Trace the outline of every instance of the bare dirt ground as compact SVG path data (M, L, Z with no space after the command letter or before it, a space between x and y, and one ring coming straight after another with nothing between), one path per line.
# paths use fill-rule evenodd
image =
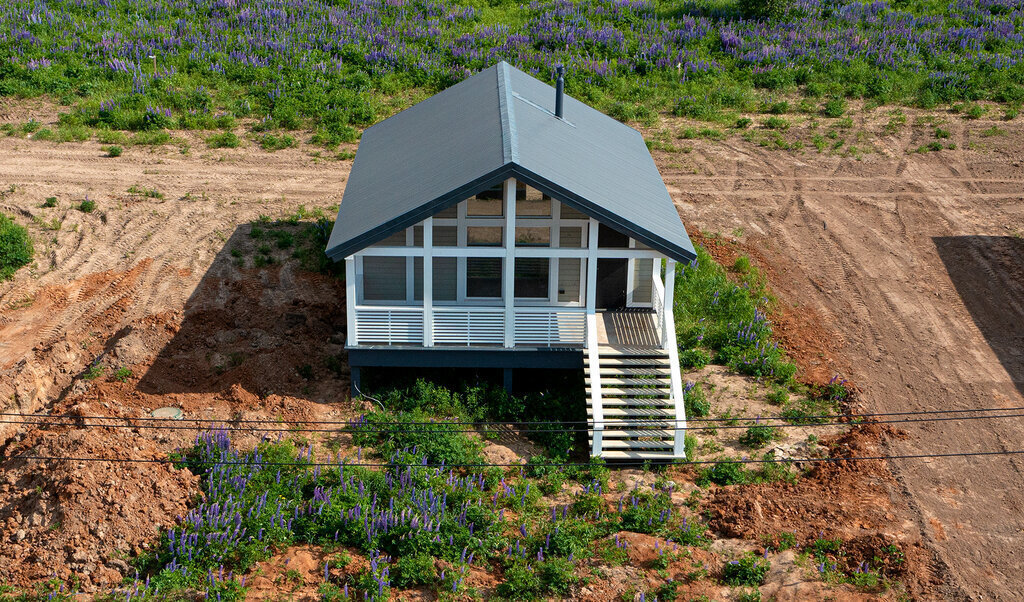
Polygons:
M1 411L126 415L174 404L192 418L341 418L349 410L331 402L348 397L346 375L329 367L342 348L343 290L334 280L292 268L251 269L255 245L249 223L262 215L278 221L303 206L324 209L340 201L351 162L320 160L303 148L267 153L252 146L214 151L188 137L188 155L177 146L128 148L121 158L106 158L97 142L61 144L0 137L0 210L31 226L37 249L36 264L0 286L0 405ZM780 301L777 330L809 379L820 381L839 373L856 382L864 410L891 411L1024 406L1024 224L1022 126L1010 121L998 137L979 134L993 125L945 117L958 150L907 153L930 140L933 125L907 125L891 136L884 131L885 115L866 113L856 119L870 152L848 155L770 150L732 136L722 142L686 140L685 152L654 152L685 223L720 259L748 252L766 272ZM795 529L809 537L831 525L845 536L902 541L908 551L908 590L917 598L1013 599L1021 589L1022 474L1018 457L1001 456L850 463L817 470L799 484L747 492L715 490L708 501L717 531L750 538ZM100 584L117 583L136 542L150 538L155 525L171 523L194 484L168 467L152 479L162 487L136 487L139 477L123 467L97 468L83 478L77 463L49 463L64 478L39 482L35 463L7 463L0 491L3 578L45 578L60 563ZM913 424L855 435L846 445L854 455L1024 450L1019 421L1006 419ZM133 431L45 433L4 419L0 424L0 452L154 455L188 443L186 434ZM154 513L96 538L98 514L88 512L127 497ZM5 119L53 121L52 108L2 108ZM81 379L95 362L110 376L120 367L132 370L126 382ZM816 597L816 590L780 591L780 599ZM82 541L97 542L89 557L73 558ZM93 214L72 207L86 198L98 202ZM161 197L127 193L131 187L159 191ZM683 124L666 120L657 127L674 132ZM41 207L51 195L59 200L56 208ZM36 562L40 574L23 571ZM810 137L798 127L789 135Z
M786 153L736 141L693 141L691 153L656 153L660 168L685 220L703 230L739 238L769 272L772 285L794 321L819 320L839 336L836 370L851 378L862 390L864 409L884 412L1024 406L1024 157L1021 152L1024 131L1019 123L970 122L953 115L943 118L957 149L926 153L909 152L932 139L932 125L907 126L894 135L884 134L885 113L858 118L858 127L872 134L872 151L861 158ZM943 596L979 599L1016 599L1024 585L1021 554L1024 523L1023 467L1020 456L897 460L890 463L900 494L912 505L916 529L936 552L948 579ZM1024 450L1024 436L1019 419L932 422L901 427L908 437L886 439L885 449L890 455ZM1005 132L1001 135L980 135L995 124Z

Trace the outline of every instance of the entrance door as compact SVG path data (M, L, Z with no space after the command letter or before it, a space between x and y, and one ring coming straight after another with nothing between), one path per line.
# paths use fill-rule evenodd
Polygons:
M627 259L609 258L597 259L596 279L597 277L595 305L597 309L606 309L610 310L621 309L626 307Z

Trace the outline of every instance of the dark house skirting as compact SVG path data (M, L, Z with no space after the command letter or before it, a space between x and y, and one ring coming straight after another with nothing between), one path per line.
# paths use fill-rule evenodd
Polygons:
M385 348L363 348L353 347L348 349L352 388L352 395L356 396L361 385L360 367L450 368L486 368L503 369L506 388L511 384L513 369L553 369L570 370L583 368L583 352L580 348L492 349L470 348L413 348L407 349Z

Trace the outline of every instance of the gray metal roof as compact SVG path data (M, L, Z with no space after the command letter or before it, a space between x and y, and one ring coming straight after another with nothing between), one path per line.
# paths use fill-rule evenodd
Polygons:
M553 116L555 89L502 61L432 97L367 129L363 135L327 247L327 255L338 261L512 176L677 260L690 262L697 255L640 133L577 100L565 95L563 120Z

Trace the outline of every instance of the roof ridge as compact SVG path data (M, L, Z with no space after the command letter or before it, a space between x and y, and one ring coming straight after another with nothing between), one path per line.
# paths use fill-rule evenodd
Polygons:
M519 158L517 134L509 70L510 65L506 61L501 61L496 69L497 77L497 88L502 137L504 163L518 163Z

